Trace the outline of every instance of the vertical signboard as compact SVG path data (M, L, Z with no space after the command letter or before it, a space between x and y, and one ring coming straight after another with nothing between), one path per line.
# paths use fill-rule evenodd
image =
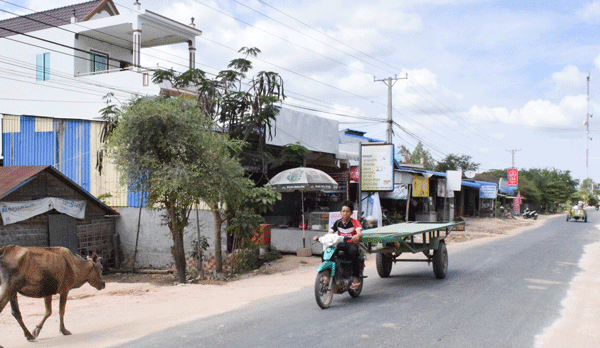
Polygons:
M508 171L508 187L511 188L516 189L518 186L518 170L515 168L509 168Z
M360 188L362 192L394 191L394 174L393 170L394 148L393 144L361 144L360 169Z
M462 181L462 171L457 171L447 170L446 173L447 180L446 185L446 189L449 191L461 191Z

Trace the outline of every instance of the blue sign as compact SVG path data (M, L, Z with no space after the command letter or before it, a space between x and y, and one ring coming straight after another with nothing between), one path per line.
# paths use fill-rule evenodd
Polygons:
M496 199L497 197L497 187L494 185L482 185L479 190L479 198L488 199Z

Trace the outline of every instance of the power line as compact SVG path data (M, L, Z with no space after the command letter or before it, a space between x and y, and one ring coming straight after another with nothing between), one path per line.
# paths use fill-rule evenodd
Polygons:
M391 65L353 47L322 31L315 28L280 10L265 2L261 0L259 2L290 18L327 37L335 41L368 57L376 61L388 66L394 70L392 71L387 71L392 73L399 70L397 68ZM384 70L384 69L369 63L359 58L339 50L341 52L347 54L352 57L360 60L366 63L381 69ZM327 45L328 46L335 49L333 46ZM305 34L304 35L311 37Z
M382 68L366 61L356 56L350 54L332 46L296 29L263 13L244 4L236 0L232 0L242 6L251 10L269 19L298 33L322 44L330 48L338 51L353 58L375 67L382 70L386 70ZM323 57L344 65L351 68L359 71L365 73L364 71L355 68L346 64L333 59L322 55L306 48L302 46L296 45L308 50ZM270 5L264 4L282 13L283 13ZM283 38L273 35L287 42L290 42ZM285 15L293 19L296 19L286 14ZM333 39L340 43L341 43L338 39ZM210 6L201 3L203 5L208 7ZM200 3L198 0L193 0L199 3ZM252 25L247 23L242 21L245 24ZM232 16L235 19L241 21L238 19ZM325 34L325 35L331 38L331 37ZM305 24L299 21L300 23ZM255 26L252 27L257 28ZM297 44L291 43L295 45ZM344 44L346 46L351 47ZM258 28L257 29L262 30Z

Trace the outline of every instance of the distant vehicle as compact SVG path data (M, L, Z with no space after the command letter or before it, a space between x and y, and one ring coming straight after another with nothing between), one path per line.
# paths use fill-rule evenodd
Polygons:
M566 219L567 222L573 219L576 221L583 220L581 221L587 222L587 214L585 210L584 209L577 206L573 206L570 210L569 208Z
M534 210L525 209L525 210L523 213L523 218L527 219L531 218L535 220L537 220L538 216L538 213Z

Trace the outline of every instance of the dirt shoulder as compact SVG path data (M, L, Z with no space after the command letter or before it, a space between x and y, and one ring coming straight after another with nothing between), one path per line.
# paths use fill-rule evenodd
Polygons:
M240 308L254 301L293 292L313 283L316 268L320 262L320 257L298 257L294 255L285 255L281 259L235 281L225 283L172 285L175 279L172 275L137 275L133 277L115 274L108 276L106 290L98 291L87 284L70 292L65 318L65 326L74 334L63 337L58 330L58 297L53 298L54 313L46 322L35 344L36 347L79 347L90 344L95 347L108 347L121 344L169 327ZM484 219L467 219L465 231L453 231L448 238L449 250L458 245L477 244L492 239L515 234L542 225L549 217L541 216L537 221L518 218L514 220ZM0 345L12 348L32 346L24 337L21 329L7 307L0 316L0 326L2 330ZM40 321L44 313L43 300L19 296L19 303L26 325L32 330ZM374 257L369 257L368 268L374 267Z

